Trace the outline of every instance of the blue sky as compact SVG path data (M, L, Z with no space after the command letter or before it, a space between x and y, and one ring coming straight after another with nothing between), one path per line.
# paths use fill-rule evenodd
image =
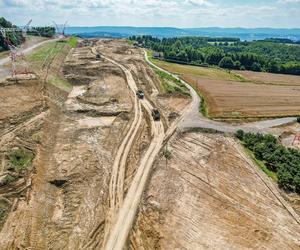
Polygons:
M58 23L63 23L67 19L70 26L122 25L123 26L161 26L184 27L210 27L214 26L223 27L266 27L289 28L300 28L300 0L267 0L263 1L255 0L190 0L0 0L0 15L19 25L24 24L30 19L34 19L32 25L50 25L54 19Z

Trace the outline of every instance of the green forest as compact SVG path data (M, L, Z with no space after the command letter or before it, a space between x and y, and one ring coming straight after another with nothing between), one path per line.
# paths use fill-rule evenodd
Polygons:
M13 45L17 46L21 44L25 40L22 34L21 29L20 32L9 32L6 34L7 38ZM17 26L13 25L13 24L2 17L0 17L0 29L1 27L6 28L17 28ZM3 37L0 32L0 51L3 50L8 50L9 48Z
M245 147L253 152L256 158L264 163L268 170L276 173L278 179L278 183L280 187L290 191L294 191L300 194L300 151L295 149L285 147L272 135L267 134L267 135L251 133L245 133L240 129L236 134L237 138L241 140Z
M136 41L139 45L153 50L157 52L163 52L163 57L160 59L182 63L203 66L217 66L222 68L231 69L259 71L288 74L300 75L300 48L299 44L293 43L286 43L290 40L269 39L258 41L241 41L235 38L217 38L195 37L169 38L165 38L161 39L150 36L131 36L130 40Z
M53 27L47 26L45 27L31 27L29 31L26 33L29 35L36 36L49 37L53 37L55 34L55 28ZM25 41L25 39L22 34L22 30L20 28L20 31L14 32L7 32L6 34L7 38L10 42L12 44L15 46L19 45ZM4 18L0 16L0 28L18 28L17 26L8 21ZM9 49L8 45L5 41L3 37L0 32L0 51L7 50Z

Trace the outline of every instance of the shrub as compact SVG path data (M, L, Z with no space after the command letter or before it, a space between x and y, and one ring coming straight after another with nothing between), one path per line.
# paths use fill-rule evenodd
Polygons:
M9 159L11 163L14 167L17 172L24 170L31 165L32 160L34 155L33 154L31 151L24 149L16 149L18 150L14 150L9 156Z
M276 138L272 135L266 135L250 133L245 133L242 131L237 131L236 136L238 138L242 141L246 148L252 151L257 159L263 161L268 170L272 171L277 174L279 186L285 189L291 190L300 193L300 151L295 149L287 148L280 144Z
M242 130L238 130L235 134L235 135L239 140L243 140L244 135L244 131Z

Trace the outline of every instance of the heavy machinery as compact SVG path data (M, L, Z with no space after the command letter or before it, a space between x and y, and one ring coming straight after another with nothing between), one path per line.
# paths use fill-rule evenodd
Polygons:
M156 121L160 120L160 113L157 109L153 109L151 114L152 114L153 119Z
M136 93L136 94L139 99L143 99L144 97L144 92L142 90L138 90Z

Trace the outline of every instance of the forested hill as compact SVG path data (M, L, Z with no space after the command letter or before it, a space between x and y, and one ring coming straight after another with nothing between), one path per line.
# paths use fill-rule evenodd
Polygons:
M0 16L0 28L19 28L19 30L18 31L10 32L6 32L6 42L5 40L1 33L0 34L0 51L9 49L7 41L11 44L15 46L19 45L25 41L25 37L23 37L22 30L17 26L8 21L4 18ZM28 29L27 31L27 35L37 36L48 37L53 37L55 34L55 28L50 26L46 26L44 27L30 27L29 31Z
M142 27L120 26L97 26L93 27L67 27L66 33L72 35L76 34L85 37L117 37L121 38L128 37L132 36L149 35L156 37L164 38L179 37L187 36L226 37L231 37L238 38L244 41L260 40L273 37L290 39L294 41L300 40L300 29L285 29L263 28L220 28L216 27L200 28L185 28L163 27Z
M281 43L276 40L269 39L260 41L243 42L228 38L217 38L194 37L170 38L165 38L161 39L148 36L134 36L129 39L136 41L143 46L158 52L163 52L163 59L181 62L196 65L205 66L209 65L218 66L222 68L271 72L274 73L279 73L300 75L300 44L295 44Z
M24 37L22 35L21 29L20 32L8 33L7 34L7 38L12 44L16 46L20 44L24 41ZM18 27L14 25L10 22L5 19L6 18L0 17L0 29L1 27L6 28L16 28ZM0 32L0 51L2 50L6 50L8 49L8 45L7 44L4 40L4 37L3 37Z

